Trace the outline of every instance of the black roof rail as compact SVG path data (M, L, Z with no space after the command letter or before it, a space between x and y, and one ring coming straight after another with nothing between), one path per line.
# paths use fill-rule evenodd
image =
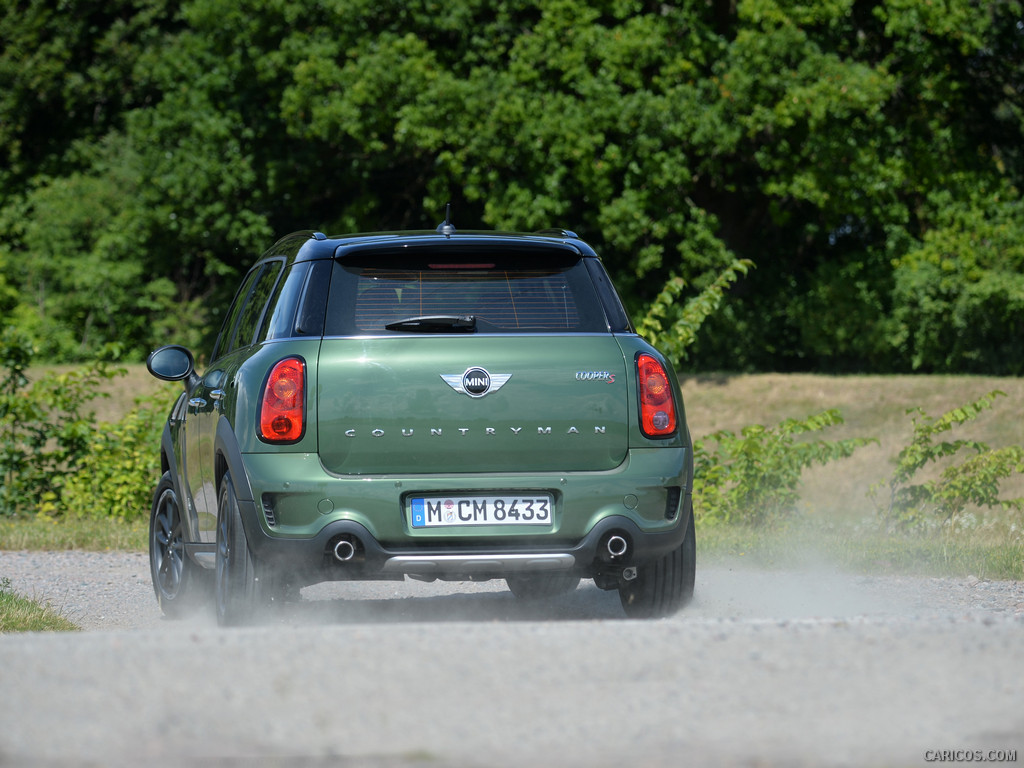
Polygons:
M534 233L538 235L560 237L575 239L580 239L578 235L575 232L561 228L545 228Z

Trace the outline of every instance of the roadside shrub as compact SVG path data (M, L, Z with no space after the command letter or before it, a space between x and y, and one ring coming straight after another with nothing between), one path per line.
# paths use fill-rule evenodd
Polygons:
M1000 499L1000 483L1011 475L1024 472L1024 447L1015 445L993 450L984 442L972 440L939 440L940 436L972 420L993 406L995 399L1006 394L995 389L972 402L933 418L919 408L910 410L914 427L912 441L897 455L895 471L888 481L873 486L870 491L883 523L891 529L918 530L954 528L965 521L963 517L970 507L1016 512L1024 511L1024 499ZM917 479L930 466L965 453L967 458L944 467L935 479Z
M110 396L102 391L102 383L126 373L102 360L65 372L51 371L30 382L27 372L35 352L26 335L8 326L0 337L0 515L9 517L36 515L58 518L64 515L93 519L117 518L128 522L148 515L154 478L159 474L159 438L166 417L167 395L137 401L135 407L116 423L98 423L90 405L95 399ZM116 359L120 349L108 346L107 357Z
M799 486L803 471L813 465L826 463L852 455L859 448L877 440L870 438L854 438L832 441L799 439L804 435L842 424L843 420L838 410L830 409L802 420L788 419L773 427L754 425L743 428L738 436L729 430L722 430L695 442L695 474L694 503L697 520L704 524L741 523L753 526L765 526L780 520L794 510L799 497Z
M35 381L30 381L26 373L35 351L26 335L8 326L0 337L0 482L0 515L11 516L38 511L51 513L58 508L66 477L89 451L96 427L94 414L87 408L94 399L108 396L99 389L101 383L123 373L110 367L106 360L98 360L84 367L66 372L50 371ZM107 348L105 357L117 358L118 348Z
M127 522L147 518L149 511L154 483L159 474L159 444L162 427L166 420L166 398L142 400L117 423L97 425L90 449L81 459L75 471L66 481L61 504L65 513L72 517L92 519L114 518Z

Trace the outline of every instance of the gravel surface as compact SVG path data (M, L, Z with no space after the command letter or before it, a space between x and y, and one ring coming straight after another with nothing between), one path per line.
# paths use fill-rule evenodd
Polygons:
M302 591L302 599L252 627L221 631L208 615L180 623L161 619L151 590L146 556L138 554L0 552L0 575L22 594L49 602L83 627L86 632L0 635L0 766L342 766L346 768L663 767L690 765L754 768L909 766L956 762L1019 763L1024 760L1024 583L959 579L853 576L829 569L778 571L727 562L699 567L695 603L670 620L624 620L616 595L588 586L545 604L517 601L499 583L461 584L384 583L319 585Z
M876 619L939 616L982 619L988 621L1024 620L1024 582L981 580L977 578L936 578L850 575L826 568L797 571L755 569L743 563L721 563L698 568L695 603L681 613L677 620L722 619L772 620L871 617ZM525 605L512 598L501 581L474 584L403 582L322 584L302 590L302 603L288 606L283 620L303 623L346 622L379 619L456 618L545 618L545 611L562 618L597 619L623 618L615 593L599 591L587 581L570 597L547 606ZM147 629L174 623L164 621L154 598L147 555L141 553L41 552L0 552L0 579L8 578L13 589L23 595L46 603L86 630Z
M57 552L5 552L0 552L0 579L9 578L13 589L21 595L47 604L83 629L138 629L158 626L161 622L161 615L153 593L148 556L142 553L61 551Z

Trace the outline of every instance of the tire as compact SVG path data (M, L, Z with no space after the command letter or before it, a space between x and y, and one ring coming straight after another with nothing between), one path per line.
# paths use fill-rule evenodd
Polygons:
M225 474L221 481L218 498L218 508L216 548L215 604L218 624L222 626L237 626L247 623L253 616L257 601L258 584L255 563L249 550L233 485L230 474Z
M189 558L185 551L185 540L180 503L169 472L165 472L156 486L150 519L149 534L149 554L152 580L156 598L163 614L169 618L180 618L196 611L207 600L209 580L206 571Z
M696 557L696 545L692 505L689 509L687 529L680 547L655 561L637 567L637 578L619 587L620 601L627 616L631 618L660 618L673 615L691 600L694 592Z
M506 577L506 582L509 589L517 598L526 600L537 599L547 599L575 590L582 578L572 572L567 573L535 574L524 574L510 575Z

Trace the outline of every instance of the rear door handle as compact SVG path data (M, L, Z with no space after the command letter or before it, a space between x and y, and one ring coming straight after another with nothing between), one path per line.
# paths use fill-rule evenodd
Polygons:
M206 407L207 403L206 399L198 398L191 398L188 404L190 408L194 408L198 410Z

